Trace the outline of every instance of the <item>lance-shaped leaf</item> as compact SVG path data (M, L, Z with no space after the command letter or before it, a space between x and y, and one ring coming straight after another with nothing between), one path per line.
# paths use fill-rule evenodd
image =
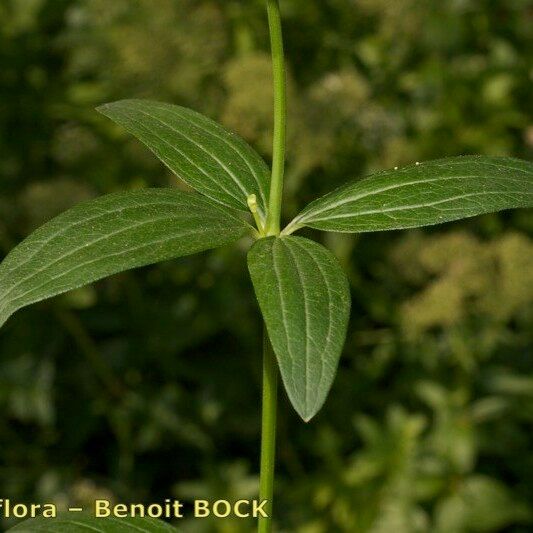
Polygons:
M350 183L312 202L292 221L285 232L289 233L303 226L332 231L347 232L364 232L419 227L441 223L510 208L533 206L533 164L522 160L502 157L465 156L437 160L408 166L400 169L383 171L364 179Z
M175 105L144 100L124 100L100 106L99 111L123 127L141 141L173 172L196 190L214 200L227 206L248 211L247 199L250 194L256 194L260 214L264 216L269 188L270 173L264 161L248 144L235 134L229 132L216 122L194 111Z
M170 189L151 189L107 195L78 205L45 224L12 250L0 266L0 326L19 308L124 270L194 253L235 241L246 232L247 224L223 207L195 193Z
M271 342L278 361L284 385L295 409L306 422L319 411L325 400L333 382L346 334L350 308L350 295L348 281L336 258L322 245L304 238L291 236L278 238L269 238L258 240L251 249L248 256L249 270Z
M86 533L90 532L105 533L177 533L178 530L174 528L167 523L156 519L136 517L121 518L107 517L98 518L84 514L79 515L71 513L73 515L65 515L54 518L43 518L41 517L23 521L7 531L9 532L26 533L35 533L39 532L54 533Z

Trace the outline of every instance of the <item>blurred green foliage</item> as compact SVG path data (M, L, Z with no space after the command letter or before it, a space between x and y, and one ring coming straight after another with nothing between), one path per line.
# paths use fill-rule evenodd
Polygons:
M532 346L533 254L531 213L517 212L483 217L427 230L355 236L327 235L324 240L349 270L354 302L348 340L337 380L324 410L310 425L302 424L281 395L277 508L278 531L381 533L524 533L533 527L533 363ZM256 496L259 431L260 323L245 267L246 241L239 246L123 274L19 312L0 333L0 496L25 501L88 502L98 495L121 501L153 501L163 497L247 499ZM268 158L270 153L272 96L265 16L261 0L3 0L0 4L0 249L5 253L39 224L83 199L118 190L177 184L175 179L139 143L94 112L96 104L125 97L148 97L194 107L240 133ZM441 156L477 153L533 158L532 62L533 10L528 0L329 0L282 0L290 75L290 119L286 217L312 199L346 180L374 170ZM244 521L188 521L182 522L183 532L248 532L252 526Z

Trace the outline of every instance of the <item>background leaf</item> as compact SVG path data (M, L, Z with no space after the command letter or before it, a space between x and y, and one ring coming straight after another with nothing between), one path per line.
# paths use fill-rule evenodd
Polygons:
M250 194L256 194L259 207L264 216L269 187L269 170L265 163L255 151L238 136L229 132L217 123L194 111L175 105L144 100L123 100L98 107L99 111L122 126L140 140L179 177L201 193L227 206L248 211L247 198Z
M249 253L248 264L254 287L279 364L284 384L292 404L303 419L308 422L318 411L324 403L334 378L345 338L350 310L350 294L347 278L334 256L320 244L300 237L264 238L256 242Z
M436 513L436 533L453 533L467 531L478 533L501 531L514 522L526 521L531 518L532 510L527 504L513 499L505 485L496 480L484 475L473 475L463 481L448 498L443 500Z
M37 518L28 520L21 523L8 530L20 533L30 533L44 531L51 533L86 533L89 531L104 533L170 533L179 531L166 523L159 520L148 518L98 518L91 516L84 516L76 515L71 517L60 517L52 519L48 518Z
M132 192L112 194L78 205L49 222L33 233L10 253L0 266L0 326L15 311L22 307L124 270L194 253L235 241L246 232L246 223L220 206L194 193L188 193L173 189L148 189Z
M289 227L307 226L318 229L345 232L361 232L410 228L431 225L510 208L533 206L533 164L519 159L500 157L465 156L437 160L381 172L360 181L350 183L309 204L291 223Z

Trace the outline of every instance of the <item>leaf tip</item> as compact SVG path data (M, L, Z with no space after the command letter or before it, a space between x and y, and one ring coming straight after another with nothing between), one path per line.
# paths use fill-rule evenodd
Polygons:
M320 406L318 409L315 407L311 409L310 409L306 407L302 407L296 406L293 402L293 405L298 414L304 423L309 423L316 415L320 409Z
M109 110L116 106L118 104L123 103L128 101L126 100L117 100L119 101L110 102L106 102L97 106L95 109L98 112L107 116Z
M110 105L110 103L104 103L95 107L95 110L100 113L104 114L104 112Z

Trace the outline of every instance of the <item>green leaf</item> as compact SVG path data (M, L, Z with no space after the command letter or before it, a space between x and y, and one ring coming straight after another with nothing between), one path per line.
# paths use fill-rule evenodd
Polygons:
M350 309L350 294L348 281L336 258L322 245L304 238L290 237L258 239L248 254L249 270L271 342L278 361L283 381L289 397L295 409L305 421L309 421L323 405L333 381L346 335Z
M146 145L174 173L199 192L218 202L230 207L248 211L247 198L252 194L256 195L260 213L264 219L270 182L270 172L264 161L248 144L235 134L229 132L217 123L198 113L180 106L144 100L123 100L117 102L103 105L98 108L100 112L122 126Z
M22 522L7 531L9 532L28 533L40 532L53 533L87 533L91 532L110 533L177 533L177 529L162 521L150 518L101 518L84 515L77 515L73 516L60 516L56 518L44 518L40 517Z
M221 206L195 193L189 193L170 189L151 189L107 195L72 208L35 231L9 254L0 266L0 327L11 314L22 307L124 270L194 253L233 242L242 236L247 229L246 223Z
M529 207L533 206L533 164L522 160L502 157L466 156L438 160L408 166L400 169L383 171L360 181L352 182L309 204L290 224L284 232L289 233L303 226L324 230L344 232L362 232L411 228L437 224L510 208Z

